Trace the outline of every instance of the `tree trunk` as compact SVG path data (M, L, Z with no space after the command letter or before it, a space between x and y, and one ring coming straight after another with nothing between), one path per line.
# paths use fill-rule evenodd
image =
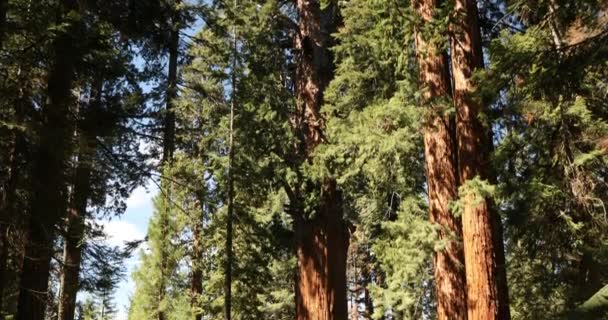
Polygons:
M192 263L191 286L191 308L192 308L195 320L202 320L202 314L200 310L200 303L199 301L202 295L202 285L203 275L202 268L203 246L201 239L203 226L203 217L202 214L200 220L195 222L193 230L193 244ZM201 203L201 208L203 208L203 203Z
M341 215L341 196L336 187L335 181L330 181L324 184L322 199L314 219L298 219L295 223L297 254L298 261L296 283L296 320L315 320L348 319L346 271L348 240L348 231Z
M431 109L424 130L424 139L430 218L430 222L440 225L439 236L440 240L449 241L445 249L435 252L434 259L434 270L437 307L437 319L443 320L452 319L467 319L466 298L466 283L464 267L464 253L461 245L457 242L462 236L461 220L453 215L450 209L450 202L457 199L458 185L456 152L454 139L455 131L454 121L452 117L445 115L447 108L446 104L450 96L450 79L448 69L447 56L420 32L416 32L417 59L419 64L420 82L424 88L423 101ZM412 4L424 23L430 23L433 19L433 14L438 5L437 0L418 0Z
M63 263L61 277L60 297L58 311L58 320L73 320L76 303L76 298L79 287L79 274L81 266L82 242L84 234L87 200L89 196L90 172L90 168L85 164L79 163L76 173L72 206L68 211L66 236L64 242L64 246ZM79 158L79 162L84 161Z
M67 214L67 228L65 232L63 262L60 280L60 292L58 306L58 320L74 320L77 293L79 289L79 274L81 267L81 260L85 227L85 221L87 214L87 204L91 194L91 166L96 148L96 133L91 125L96 120L87 114L76 132L79 139L79 148L78 163L74 178L71 205ZM100 75L93 82L92 87L91 104L87 107L94 111L89 114L96 114L95 110L100 110L102 106L103 80Z
M311 319L317 320L336 319L346 319L348 315L347 299L346 264L349 234L342 216L342 199L334 179L328 178L322 184L310 183L311 188L320 188L321 194L317 208L310 218L301 208L294 213L294 226L296 238L296 247L298 263L296 281L296 320ZM339 21L338 6L333 2L321 10L320 1L296 0L299 17L298 26L299 31L295 38L295 47L297 51L296 90L299 105L297 113L292 116L292 124L299 141L298 152L302 161L310 161L314 148L324 141L323 133L324 121L319 110L323 103L323 92L333 77L335 67L330 49L334 43L330 35L336 31ZM293 203L301 203L302 195L296 194Z
M0 318L4 311L3 301L5 286L10 282L7 278L9 253L12 248L10 246L9 226L14 223L17 216L16 207L20 160L25 148L25 140L21 132L14 130L11 134L12 141L9 153L9 165L6 180L4 187L4 193L0 195L2 198L0 204ZM17 104L15 121L20 124L23 122L24 114L23 104L24 100L23 95Z
M21 254L22 250L14 247L15 240L13 240L11 245L11 236L9 230L10 225L16 225L20 220L20 215L18 211L17 196L20 179L20 173L23 160L27 146L24 134L19 130L11 130L10 133L11 144L8 159L8 170L6 175L4 187L5 193L1 195L0 204L0 315L4 314L4 291L9 284L16 286L18 279L12 278L7 278L9 270L8 262L11 256L15 259L20 260L17 256ZM29 100L31 95L29 85L24 85L20 87L18 99L14 105L15 113L14 122L20 125L24 124L26 111L31 108L31 101ZM13 270L19 270L20 266L14 264ZM18 75L28 74L19 70ZM20 80L25 83L25 78Z
M67 192L65 174L71 148L72 123L69 117L73 99L71 91L74 75L74 63L77 58L77 49L73 46L78 35L80 22L72 22L65 33L59 35L54 44L54 62L48 80L48 100L42 111L42 125L39 134L40 139L33 167L29 227L21 276L20 292L18 300L17 320L37 320L44 319L47 302L47 293L51 258L55 236L55 225L67 210ZM79 10L76 0L63 0L61 4L61 11L64 15L73 10Z
M171 164L175 148L175 120L174 101L177 96L177 75L179 48L179 35L180 29L178 12L174 11L172 19L172 28L169 43L169 62L167 79L166 106L164 120L163 154L162 163L163 167ZM170 181L165 181L161 184L165 191L166 200L165 211L161 213L161 219L166 221L160 223L161 229L162 243L160 249L160 269L161 275L158 290L158 300L160 306L166 295L166 280L168 265L166 259L165 244L168 234L167 227L169 223L166 220L170 218L172 204L171 201L172 186ZM158 308L158 320L166 320L165 310Z
M480 32L477 14L477 5L475 0L456 0L454 17L456 22L452 26L451 52L454 83L454 101L456 105L459 178L463 184L477 177L484 180L494 180L489 176L491 143L488 139L488 131L479 118L484 111L482 104L472 96L476 89L473 80L473 74L476 69L483 68L483 61ZM468 320L506 319L510 318L504 260L502 233L499 217L493 209L491 200L486 198L479 201L475 198L475 191L471 190L468 194L463 195L464 205L462 216L464 249L466 270Z

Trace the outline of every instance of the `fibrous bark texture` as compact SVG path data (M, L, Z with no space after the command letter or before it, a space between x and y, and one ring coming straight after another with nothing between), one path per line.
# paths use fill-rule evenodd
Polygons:
M454 8L454 22L452 26L451 52L454 84L454 102L456 107L459 178L463 184L475 178L486 180L492 180L487 170L490 168L489 157L491 142L488 138L489 129L480 120L484 106L472 96L476 89L473 80L473 74L475 70L483 67L483 61L480 32L477 14L477 5L475 0L456 0ZM491 199L476 200L475 190L463 195L464 205L462 216L467 292L468 320L510 319L507 291L502 233L499 217L492 207Z
M450 209L450 202L457 199L458 183L455 143L455 132L454 119L446 115L447 104L450 93L450 79L448 69L447 56L418 29L416 37L417 54L421 84L424 88L423 100L429 109L428 115L424 130L424 140L430 217L430 221L439 225L439 238L447 242L446 248L434 254L434 270L437 307L437 318L442 320L461 319L467 319L466 298L466 283L464 267L464 255L462 246L458 241L462 236L462 229L461 220L453 215ZM415 11L420 15L422 23L428 23L432 21L434 12L437 6L437 0L418 0L413 3Z
M349 238L349 234L342 216L342 198L334 179L328 178L320 183L310 183L311 188L300 192L310 192L320 189L320 197L314 212L305 214L299 210L294 216L294 224L298 264L296 282L296 320L306 320L347 319L348 313L346 287L346 262ZM324 142L324 122L320 109L323 103L323 95L325 89L333 77L335 67L330 49L334 42L330 35L336 31L339 20L338 8L336 4L330 4L322 9L319 0L297 0L297 7L299 15L298 32L295 38L295 47L297 51L296 87L298 102L297 112L292 116L292 123L299 140L299 154L303 161L310 161L315 147ZM299 193L296 198L303 197Z
M298 266L296 282L296 320L313 320L347 319L346 276L346 266L348 243L348 232L342 220L340 207L341 197L334 182L328 182L324 187L321 203L314 219L301 219L295 223Z

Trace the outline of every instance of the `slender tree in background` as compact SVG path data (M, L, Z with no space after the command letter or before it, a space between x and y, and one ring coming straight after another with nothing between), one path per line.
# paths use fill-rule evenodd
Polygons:
M224 307L224 312L225 320L230 320L232 315L232 279L234 255L233 248L233 231L234 209L234 160L235 154L234 131L234 123L237 92L237 75L238 53L238 38L236 22L235 20L232 30L232 48L230 72L231 76L230 79L231 93L229 118L228 149L227 182L228 186L227 195L226 237L225 250L226 257L225 268L225 279L224 288L225 292ZM238 0L234 0L234 11L238 12Z
M427 178L430 218L430 222L440 225L439 238L447 243L445 248L435 253L434 262L435 288L438 319L467 319L466 298L466 282L464 270L464 254L461 246L458 242L462 236L461 220L450 211L450 203L457 199L458 183L455 141L455 125L453 117L448 114L450 99L450 79L447 55L440 46L437 39L431 39L429 35L424 33L437 13L438 2L434 0L413 1L413 5L423 23L416 33L416 46L424 103L428 105L428 117L424 132L425 158L427 170Z
M482 116L486 111L484 106L474 95L476 87L473 81L473 75L476 70L483 68L483 58L476 0L457 0L455 4L451 34L451 56L454 87L453 92L457 123L456 132L458 148L458 163L459 179L462 184L460 196L464 202L462 216L462 226L466 275L468 316L469 320L486 319L509 319L508 291L506 281L503 241L499 217L487 195L483 195L482 187L473 183L475 180L481 184L487 183L491 172L489 157L492 141L488 139L489 124L483 123Z
M168 50L168 62L167 85L165 96L165 104L163 124L163 144L161 168L168 168L172 165L175 149L175 140L176 136L175 131L176 126L174 105L178 92L177 84L178 80L178 67L180 34L180 27L181 23L180 14L180 9L181 1L178 1L166 3L169 7L169 39L167 44ZM159 224L161 229L161 236L163 240L159 248L160 251L159 268L161 275L159 279L158 294L159 307L158 314L158 320L165 320L166 318L164 307L164 303L166 292L166 274L171 272L168 268L168 258L164 244L169 241L169 233L167 229L169 224L167 220L171 219L172 195L173 185L171 181L163 180L160 185L164 190L163 192L166 198L165 203L165 212L158 211L161 220Z
M306 197L306 192L316 192L317 196L314 211L308 216L304 215L303 208L294 215L294 227L298 265L296 280L296 319L347 319L346 282L346 260L349 237L349 232L343 219L342 204L342 196L333 178L328 177L304 190L297 190L297 197ZM324 141L324 119L321 113L325 89L333 77L334 67L333 56L330 50L334 42L331 36L340 22L337 3L332 2L323 7L319 1L298 0L297 7L299 16L295 47L297 51L296 66L296 93L298 100L297 114L293 116L300 156L306 161L312 161L315 148ZM294 199L301 202L303 198ZM316 187L321 190L312 190Z
M21 281L18 306L17 319L24 320L43 319L45 314L50 265L55 235L55 225L67 210L67 193L65 173L71 149L72 122L70 117L74 99L71 92L75 69L75 63L79 58L76 44L82 29L81 17L73 12L79 12L78 2L73 0L64 0L59 3L59 19L56 24L67 24L66 29L59 33L53 41L53 61L48 80L48 99L42 110L43 122L33 168L33 180L29 227L27 234L26 246L21 274Z

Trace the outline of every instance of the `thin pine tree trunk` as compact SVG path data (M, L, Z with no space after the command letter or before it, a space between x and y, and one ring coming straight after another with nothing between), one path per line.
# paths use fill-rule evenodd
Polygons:
M58 311L58 320L73 320L76 306L76 298L79 287L79 273L81 268L82 246L84 234L86 211L87 199L89 195L90 173L90 168L85 164L79 164L76 174L76 181L74 187L73 201L72 206L68 211L66 236L64 241L64 249L62 271L60 281L61 284Z
M50 271L50 262L53 251L56 224L67 210L67 192L65 174L71 149L72 122L69 117L73 99L71 91L74 78L74 63L77 58L74 41L80 31L80 22L71 22L65 34L59 35L54 44L55 57L48 81L48 100L42 111L43 125L39 135L40 139L32 174L32 181L29 229L27 235L21 278L16 320L39 320L44 318L48 298L47 294ZM73 10L78 11L78 3L74 0L62 0L61 11L64 15Z
M232 303L232 289L233 249L233 236L234 202L234 182L233 169L235 152L234 147L234 127L235 105L237 94L236 90L237 84L236 74L238 49L237 46L237 30L235 24L232 31L233 35L232 43L231 92L229 128L228 155L228 172L227 176L228 182L228 188L226 232L226 241L225 246L226 254L225 277L224 289L225 293L224 309L225 320L230 320L232 315L231 311ZM235 10L237 10L237 0L234 0Z
M294 223L298 264L296 279L296 320L308 320L346 319L348 315L346 270L349 235L342 213L342 196L337 188L335 180L330 178L313 188L321 188L321 194L317 208L312 218L301 212L295 212ZM295 39L295 47L298 52L296 75L296 93L299 101L298 114L294 115L292 124L300 139L300 155L305 161L309 161L313 150L324 140L323 134L324 120L320 114L325 89L333 77L335 68L331 48L334 42L330 35L335 32L339 23L338 5L331 3L322 9L319 1L297 0L297 6L299 17L298 25L299 31ZM295 203L301 203L300 199L301 195L296 195Z
M421 32L416 32L416 42L421 84L424 90L423 99L430 109L429 115L424 130L424 142L430 217L430 222L440 225L439 238L448 241L446 248L434 254L434 264L435 287L437 306L437 320L467 319L466 298L466 283L464 267L464 255L462 247L457 241L462 235L461 220L453 215L450 209L450 202L457 199L458 185L457 168L454 135L455 129L453 117L446 115L450 92L450 80L446 55ZM421 18L423 23L430 23L433 18L433 14L438 5L437 0L419 0L413 2L414 8Z
M167 81L166 104L164 123L163 152L162 164L163 168L168 165L171 165L175 148L175 120L174 101L177 96L177 75L179 48L179 34L180 30L178 12L174 12L172 19L172 27L169 45L169 61ZM163 181L162 185L165 189L166 202L164 212L161 213L161 235L163 240L160 250L160 283L158 289L158 301L160 305L165 298L166 292L166 280L168 269L166 241L168 241L168 229L172 197L171 199L172 187L170 181ZM165 310L159 308L157 316L159 320L166 320Z
M202 268L203 246L201 239L203 227L203 215L202 212L199 220L195 222L193 229L193 244L192 263L191 286L191 307L193 311L195 320L202 320L202 314L200 310L200 299L202 295L202 285L203 275ZM201 200L201 208L203 208L203 204Z
M489 158L491 143L488 138L488 128L484 127L480 119L484 106L472 96L476 89L473 80L473 72L483 67L480 32L477 14L477 5L475 0L455 0L455 22L452 26L451 52L454 82L454 99L457 117L457 130L459 177L462 184L476 177L492 181ZM466 271L468 320L510 319L504 259L504 251L502 243L502 230L498 216L492 207L492 202L489 198L478 202L471 193L464 195L464 206L462 215L464 248Z

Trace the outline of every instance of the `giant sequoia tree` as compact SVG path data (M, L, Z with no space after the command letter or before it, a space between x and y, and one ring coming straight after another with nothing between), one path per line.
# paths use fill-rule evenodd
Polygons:
M451 90L451 82L447 55L438 40L433 38L427 27L433 20L433 14L437 20L438 2L433 0L426 1L414 1L413 5L423 23L416 32L416 48L424 103L429 105L427 123L424 129L424 137L430 217L430 222L440 225L439 238L447 241L446 248L435 253L434 268L438 319L466 319L466 281L464 271L464 256L462 247L457 243L462 236L462 227L460 218L455 216L450 209L451 202L457 199L458 183L456 136L454 118L448 114Z
M343 219L342 204L342 196L333 177L324 177L322 181L312 182L305 182L302 189L292 191L294 228L298 266L296 280L296 319L325 319L346 318L347 313L346 294L346 260L349 232ZM296 132L298 157L305 161L314 161L314 149L325 140L324 126L325 120L321 112L326 87L333 78L334 66L333 56L330 50L334 41L331 36L340 22L337 3L331 3L322 7L320 2L300 0L297 4L299 17L297 34L295 38L296 60L296 76L295 83L298 107L293 117L293 125ZM308 197L307 193L315 193L315 202L308 213L304 205L304 198Z

